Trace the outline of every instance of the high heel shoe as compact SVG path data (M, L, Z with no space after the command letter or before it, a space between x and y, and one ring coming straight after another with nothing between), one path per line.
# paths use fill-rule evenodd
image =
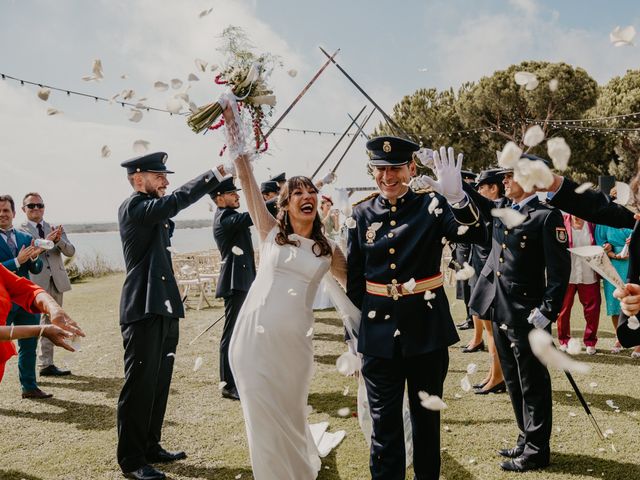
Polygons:
M480 351L484 351L485 349L484 341L481 341L480 343L475 346L472 347L468 346L464 348L463 348L462 352L465 353L472 353Z
M488 382L488 381L472 385L474 389L480 389L484 388L484 387Z
M506 391L506 385L504 381L503 381L486 390L482 389L478 389L474 392L475 394L484 395L491 393L505 393Z

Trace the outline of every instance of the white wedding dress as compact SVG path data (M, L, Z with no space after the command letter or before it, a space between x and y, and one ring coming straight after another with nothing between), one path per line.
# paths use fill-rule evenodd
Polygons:
M258 480L316 480L320 465L320 455L324 456L343 439L345 432L327 433L327 422L309 427L307 420L308 410L307 403L309 388L313 373L313 360L312 331L314 320L312 305L321 280L329 270L343 283L346 277L346 260L340 249L333 244L334 254L330 257L318 257L311 251L314 241L294 234L289 237L299 242L299 246L279 245L274 241L278 230L274 219L267 210L247 159L243 155L235 161L237 172L246 196L249 211L260 236L260 263L255 280L239 313L229 348L230 363L239 394L244 416L254 478Z

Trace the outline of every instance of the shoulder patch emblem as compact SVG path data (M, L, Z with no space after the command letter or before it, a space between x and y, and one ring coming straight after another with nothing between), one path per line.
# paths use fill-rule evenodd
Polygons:
M566 229L563 227L556 227L556 238L559 243L567 243L568 238Z

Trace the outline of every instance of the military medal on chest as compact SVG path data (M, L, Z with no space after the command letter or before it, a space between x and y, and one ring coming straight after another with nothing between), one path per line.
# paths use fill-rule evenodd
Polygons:
M375 239L377 230L382 227L382 222L373 222L367 229L366 234L365 232L366 243L369 244L373 244L373 243Z

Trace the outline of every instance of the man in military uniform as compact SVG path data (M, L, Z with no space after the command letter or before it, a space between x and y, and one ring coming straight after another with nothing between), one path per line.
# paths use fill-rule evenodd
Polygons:
M535 192L526 192L513 178L513 170L504 170L505 197L498 205L499 208L513 208L525 217L520 225L510 228L503 223L500 217L493 218L492 234L493 242L492 249L474 291L471 307L482 318L490 318L494 323L493 333L507 388L520 432L515 447L499 450L500 455L509 458L500 464L503 470L519 472L547 467L550 460L550 438L552 427L552 397L550 377L547 369L531 351L528 334L534 327L551 331L551 323L556 320L561 309L570 274L570 255L567 249L567 234L560 211L540 202ZM468 189L485 218L492 218L491 209L496 208L495 203ZM524 155L523 160L549 162L533 155Z
M367 141L370 163L379 191L354 206L353 217L357 225L349 229L347 295L362 312L357 350L364 355L362 372L366 385L373 423L370 465L373 480L405 480L405 457L402 406L406 383L408 387L413 433L415 479L424 480L438 479L440 468L440 414L421 407L418 391L441 396L448 367L448 347L459 340L443 286L443 276L440 270L444 236L451 241L472 242L485 240L486 229L479 219L479 212L462 191L462 182L460 176L461 156L455 161L452 150L444 151L442 161L436 151L438 182L430 179L430 184L442 194L413 191L406 186L417 171L412 155L420 148L415 143L395 137L379 137Z
M277 212L277 199L280 189L279 185L276 181L270 180L261 183L261 191L263 198L270 213L276 218Z
M125 380L118 402L118 463L127 478L146 480L165 479L165 474L148 464L176 461L187 457L184 452L168 452L160 446L162 424L165 413L178 337L178 319L185 316L183 306L173 272L169 248L174 225L170 218L208 193L222 180L221 170L210 170L182 186L169 195L165 195L168 184L166 163L167 155L161 151L125 161L121 165L126 168L134 193L122 203L119 209L119 227L126 267L126 274L120 302L120 323L124 347Z
M214 239L221 255L221 268L216 290L216 298L224 298L225 312L225 321L220 343L220 381L225 383L221 390L223 397L237 400L239 399L234 379L229 365L228 352L229 345L238 314L256 274L253 247L250 230L253 223L248 212L241 213L236 210L240 207L238 191L233 182L233 178L228 178L221 182L210 194L218 208L214 216L213 229Z

